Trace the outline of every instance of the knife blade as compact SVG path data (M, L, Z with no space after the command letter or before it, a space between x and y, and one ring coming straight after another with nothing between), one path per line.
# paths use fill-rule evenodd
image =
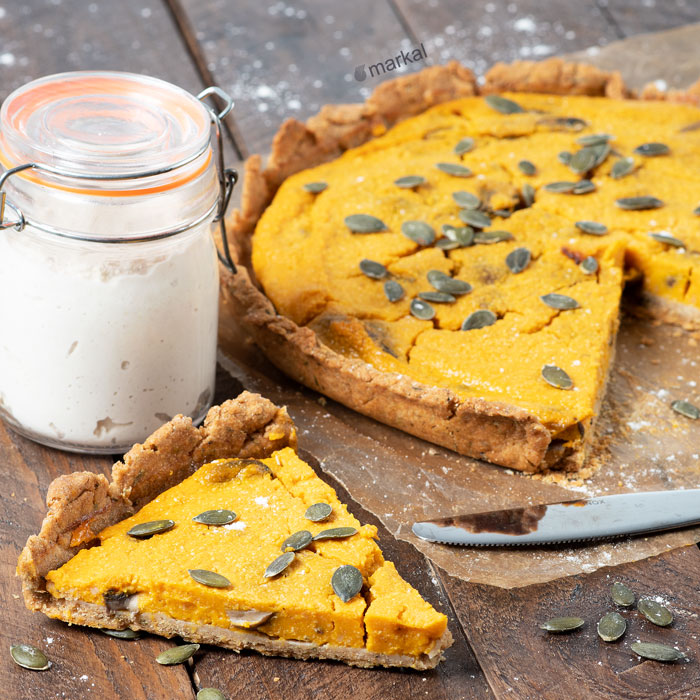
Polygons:
M621 494L586 499L453 516L413 523L412 531L420 538L432 542L470 546L501 546L554 544L592 540L654 532L700 523L700 489Z

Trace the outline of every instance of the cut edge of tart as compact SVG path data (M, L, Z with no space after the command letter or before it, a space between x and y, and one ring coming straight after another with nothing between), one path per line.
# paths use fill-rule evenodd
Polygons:
M364 104L328 105L304 124L289 118L277 132L265 170L258 155L247 159L241 207L229 217L229 228L234 238L234 248L239 264L236 276L223 269L222 290L225 303L273 363L301 383L384 423L466 455L530 473L549 468L573 471L582 466L594 437L594 424L612 363L612 352L602 372L595 413L578 438L561 440L531 412L502 401L460 397L448 388L425 384L397 372L385 371L329 348L315 331L279 314L254 277L250 260L253 234L258 221L285 179L297 172L331 160L383 133L395 124L440 103L460 98L508 91L627 98L635 96L626 89L619 73L609 73L587 65L554 58L539 63L527 62L495 66L486 74L484 86L478 86L473 74L455 61L381 84ZM655 295L649 308L664 321L700 327L700 310ZM696 104L700 98L700 83L685 92L660 93L653 87L644 88L640 99L665 99ZM609 328L613 351L617 323Z
M286 410L255 394L246 393L211 409L202 428L194 428L190 419L178 415L114 465L111 479L87 471L59 477L50 485L47 496L48 512L39 534L29 538L17 566L27 608L70 623L106 629L131 629L234 649L252 649L267 655L340 660L356 666L396 666L423 669L433 668L453 641L444 615L434 610L384 559L375 541L376 527L358 523L329 487L296 454L296 430ZM281 553L291 531L299 535L301 530L324 534L311 541L295 539L289 565L277 573L265 570ZM309 513L307 508L321 501L328 506ZM307 586L307 595L299 595L299 586ZM228 504L236 513L220 510Z

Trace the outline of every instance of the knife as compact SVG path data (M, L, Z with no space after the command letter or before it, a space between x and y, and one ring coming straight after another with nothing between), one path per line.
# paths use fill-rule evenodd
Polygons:
M460 515L414 523L412 529L414 534L427 541L468 546L500 546L553 544L593 540L661 531L700 523L700 489L621 494L571 501Z

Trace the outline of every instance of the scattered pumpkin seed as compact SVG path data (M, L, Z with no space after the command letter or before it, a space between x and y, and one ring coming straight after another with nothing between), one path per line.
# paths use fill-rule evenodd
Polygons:
M430 320L434 318L436 313L433 307L427 302L417 298L414 298L410 303L410 313L415 317L421 320Z
M386 267L382 263L367 259L362 259L359 264L360 269L363 274L372 279L378 280L387 276L388 272Z
M445 237L436 240L435 247L441 250L446 251L455 250L460 248L460 244L455 240Z
M525 183L522 187L521 191L521 195L523 202L526 207L531 207L535 200L535 189L530 183Z
M610 174L613 179L620 179L631 173L635 166L635 160L631 157L624 157L618 159L612 166Z
M408 176L404 176L397 179L394 182L395 185L401 188L412 189L424 184L428 181L424 177L415 175L410 175Z
M671 408L676 412L684 416L693 420L697 420L700 419L700 408L685 400L674 400L671 404Z
M536 122L539 125L549 126L555 129L560 130L579 131L588 126L587 122L579 118L573 117L543 117Z
M530 160L523 159L518 162L518 168L524 175L531 176L535 175L537 170L536 166Z
M321 181L317 181L304 184L303 189L308 192L315 194L317 194L325 190L328 186L327 182Z
M487 327L492 325L496 322L497 318L496 314L490 310L486 309L481 309L471 313L463 322L461 326L461 331L467 331Z
M361 591L363 583L362 574L357 568L351 565L342 565L335 570L332 576L331 582L333 590L343 602L347 603Z
M635 594L629 587L619 582L614 582L611 589L611 598L615 603L624 607L629 607L633 605L635 601Z
M313 538L314 541L329 539L343 539L355 535L359 531L355 528L350 526L344 526L342 527L331 528L318 532Z
M570 164L572 157L572 153L569 151L562 151L557 154L557 159L563 164L568 166Z
M596 190L595 184L591 180L584 179L575 184L574 188L571 191L572 194L578 195L587 194Z
M693 210L693 215L698 216L700 216L700 205L699 205L694 209Z
M582 627L586 622L580 617L572 617L566 616L564 617L557 617L549 619L540 625L540 629L542 629L552 633L563 633L573 631Z
M421 299L428 302L441 303L453 303L456 301L456 297L451 294L439 291L428 291L426 292L420 292L418 296Z
M586 146L591 146L609 142L613 138L611 135L604 133L599 133L595 134L586 135L582 136L577 139L577 143Z
M458 142L454 148L454 153L460 156L472 150L475 144L474 138L469 137L465 137Z
M226 700L226 696L219 690L215 688L203 688L198 691L196 696L196 700Z
M458 244L459 247L467 247L472 245L474 241L474 230L468 226L456 227L449 224L443 224L442 229L444 235L452 241Z
M487 105L499 112L506 115L526 112L519 104L514 101L497 94L492 95L487 95L484 99Z
M445 162L436 163L436 167L444 173L457 177L469 177L472 175L472 171L467 167L460 164Z
M608 233L607 225L592 221L582 220L575 223L576 228L588 234L600 236Z
M600 638L606 642L612 642L618 640L625 633L627 625L625 618L617 612L610 612L603 616L599 621L597 625L597 632Z
M218 573L202 569L188 569L188 572L193 579L198 582L209 587L218 588L228 588L231 584L228 578Z
M328 518L332 512L332 506L324 502L318 502L308 507L304 515L305 518L313 522L319 522Z
M199 649L201 645L194 643L196 644L186 644L173 647L163 652L156 657L156 661L162 665L175 665L183 663L190 659Z
M385 295L389 301L393 303L399 301L404 295L404 289L401 284L393 280L390 280L384 283L384 291Z
M549 192L556 193L571 193L578 183L571 181L554 181L556 182L549 183L544 186L544 189Z
M279 556L268 565L263 575L266 578L271 578L278 575L286 569L291 564L295 557L295 552L285 552Z
M146 522L135 525L127 532L127 535L139 539L144 539L167 531L173 528L176 523L172 520L166 519Z
M579 266L581 270L584 274L593 274L597 272L599 268L598 262L596 258L592 256L588 256L581 262Z
M465 209L477 209L481 205L481 201L479 197L467 191L457 191L452 193L452 197L457 205Z
M473 228L482 229L491 225L491 219L485 214L479 210L467 209L462 209L459 213L459 218L465 223Z
M351 232L356 233L371 233L384 231L388 230L383 221L376 217L366 214L353 214L345 217L344 222Z
M119 630L113 629L102 628L101 631L106 635L117 638L125 640L135 640L140 639L141 635L138 631L127 628Z
M542 369L541 374L545 381L552 386L564 390L569 390L573 388L573 381L569 375L562 369L555 365L545 365Z
M309 545L313 538L312 534L306 530L302 530L294 533L285 540L281 546L281 550L284 552L291 550L292 551L298 551L303 549Z
M426 246L432 245L435 242L436 236L434 229L428 224L422 221L404 221L401 226L401 230L402 234L419 245Z
M51 663L43 651L31 645L24 643L10 646L10 653L12 658L15 663L23 668L36 671L41 671L49 669Z
M550 293L539 297L549 307L560 310L569 310L578 308L579 304L576 300L568 296L556 293Z
M674 247L679 248L685 248L685 243L681 240L675 237L668 233L664 232L655 232L648 234L651 238L661 243Z
M508 218L512 215L512 211L509 209L493 209L492 212L493 215L496 216L503 218Z
M568 165L575 174L584 174L593 168L596 160L596 153L592 147L585 147L574 153Z
M474 242L480 244L493 244L510 240L514 240L513 234L504 230L492 230L488 231L482 231L474 234Z
M647 642L635 642L630 645L630 649L643 658L663 662L672 662L687 658L685 654L674 648L663 644Z
M237 516L233 511L225 509L218 509L205 511L194 517L192 520L201 524L217 526L229 524L235 520Z
M632 151L636 154L647 157L653 157L670 154L670 148L665 144L657 142L650 142L639 145Z
M519 274L527 268L531 260L531 254L530 250L524 247L520 247L511 251L506 257L505 261L507 266L513 274Z
M659 603L649 598L640 598L637 603L637 608L647 620L658 626L666 627L673 622L673 615L668 609Z
M427 274L428 282L438 291L457 296L466 294L472 291L472 285L462 280L455 279L440 270L430 270Z
M624 210L642 210L655 209L664 206L664 202L656 197L650 196L638 196L634 197L627 197L616 199L615 202L618 207Z

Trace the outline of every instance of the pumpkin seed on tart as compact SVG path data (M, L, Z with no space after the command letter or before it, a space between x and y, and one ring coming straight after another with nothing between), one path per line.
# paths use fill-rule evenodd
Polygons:
M443 224L442 231L445 237L451 241L457 244L458 247L470 247L474 242L474 230L469 226L454 226L450 224Z
M415 298L410 302L410 312L412 315L420 320L432 320L435 316L436 313L434 308L427 302L421 299Z
M531 254L530 250L524 247L520 247L511 251L506 258L506 265L513 274L518 274L524 271L529 266L531 259Z
M485 228L491 225L491 219L481 211L472 209L462 209L459 213L459 218L466 224L474 228L481 229Z
M311 542L313 538L312 533L306 530L302 530L294 533L287 538L282 544L280 548L283 552L290 551L298 551L308 546Z
M165 519L136 524L125 534L137 539L144 539L149 538L154 535L163 533L168 531L174 527L175 523L173 520Z
M554 181L556 182L547 183L543 189L549 192L563 194L567 193L571 193L578 183L574 181Z
M216 526L226 525L236 520L237 516L233 511L225 509L218 509L205 511L191 519L195 522L207 525Z
M390 280L385 282L383 287L385 295L389 302L394 303L403 298L405 291L401 284L394 280Z
M670 154L670 149L666 144L657 142L649 142L637 146L633 151L635 154L646 157L655 157Z
M319 522L327 519L331 514L333 509L330 504L323 502L318 502L308 507L304 514L305 518L313 522Z
M649 237L661 243L677 248L685 248L685 243L681 240L675 237L668 233L664 232L653 232L649 233Z
M597 272L599 268L598 262L596 258L592 256L587 256L579 265L579 267L584 274L593 274Z
M484 100L488 106L502 114L507 115L526 112L517 102L496 94L491 95L487 95Z
M575 140L579 143L584 146L590 146L602 144L607 143L614 138L610 134L604 133L595 133L597 134L584 135Z
M394 182L395 185L401 188L409 189L413 189L421 185L426 184L427 180L424 177L416 175L408 175L396 179Z
M613 165L610 172L610 176L614 179L620 179L628 175L634 170L635 162L632 157L621 157Z
M478 209L482 203L479 197L469 192L460 190L452 193L452 198L459 207L466 209Z
M310 182L303 185L303 189L308 192L314 194L318 194L327 189L328 185L325 181L317 181L315 182Z
M569 151L561 151L557 154L557 158L559 161L561 163L568 166L570 164L573 154Z
M571 191L572 194L577 195L581 195L590 193L596 190L595 184L591 181L587 179L578 181Z
M557 293L551 293L540 296L540 298L545 304L551 308L561 310L569 310L579 308L579 304L576 300L569 296Z
M436 238L436 234L432 226L423 221L406 221L402 223L401 228L402 234L419 245L424 246L428 246L434 243Z
M456 155L462 155L470 151L474 148L475 142L473 138L469 137L465 137L460 140L455 146L453 150Z
M497 320L496 314L490 310L486 309L481 309L471 313L463 322L461 325L461 331L467 331L484 328L493 325Z
M517 165L520 172L527 176L532 176L536 174L537 170L535 164L531 161L524 159L519 161Z
M632 197L625 197L616 199L615 202L618 207L624 210L629 210L631 211L656 209L664 206L664 202L656 197L650 196L634 196Z
M295 557L295 553L293 551L289 552L284 552L271 562L266 569L263 575L266 578L271 578L276 576L283 572L293 561Z
M203 569L188 569L188 572L195 581L209 587L218 588L228 588L231 584L229 579L219 573Z
M453 278L439 270L430 270L427 274L428 281L437 291L456 296L467 294L472 291L472 285L465 281Z
M321 531L314 536L312 540L316 541L330 539L343 539L355 535L359 531L355 528L350 526L340 526L342 527L331 528Z
M531 207L535 200L535 196L536 192L534 187L530 183L525 183L521 189L521 198L525 207Z
M608 233L608 229L606 225L598 222L585 220L575 222L576 229L577 228L585 233L592 235L601 236Z
M363 580L361 572L355 567L351 565L342 565L334 571L331 580L332 588L341 600L346 603L356 596L362 590Z
M387 276L388 272L387 268L379 262L368 259L362 259L359 264L360 269L363 274L368 277L375 280L380 280Z
M447 162L439 162L435 164L438 169L447 174L456 177L471 177L473 173L468 167L460 164Z
M491 230L487 231L481 231L474 234L474 242L478 244L486 244L488 245L506 241L514 240L513 234L508 231L502 230Z
M541 375L546 382L552 386L564 390L569 390L573 388L574 383L570 376L561 368L555 365L548 364L543 367L541 371Z
M425 292L420 292L417 296L421 299L428 302L439 303L453 303L456 301L456 297L451 294L439 291L427 291Z
M351 232L356 233L371 233L380 232L388 230L386 224L378 218L367 214L352 214L344 218L344 222Z

